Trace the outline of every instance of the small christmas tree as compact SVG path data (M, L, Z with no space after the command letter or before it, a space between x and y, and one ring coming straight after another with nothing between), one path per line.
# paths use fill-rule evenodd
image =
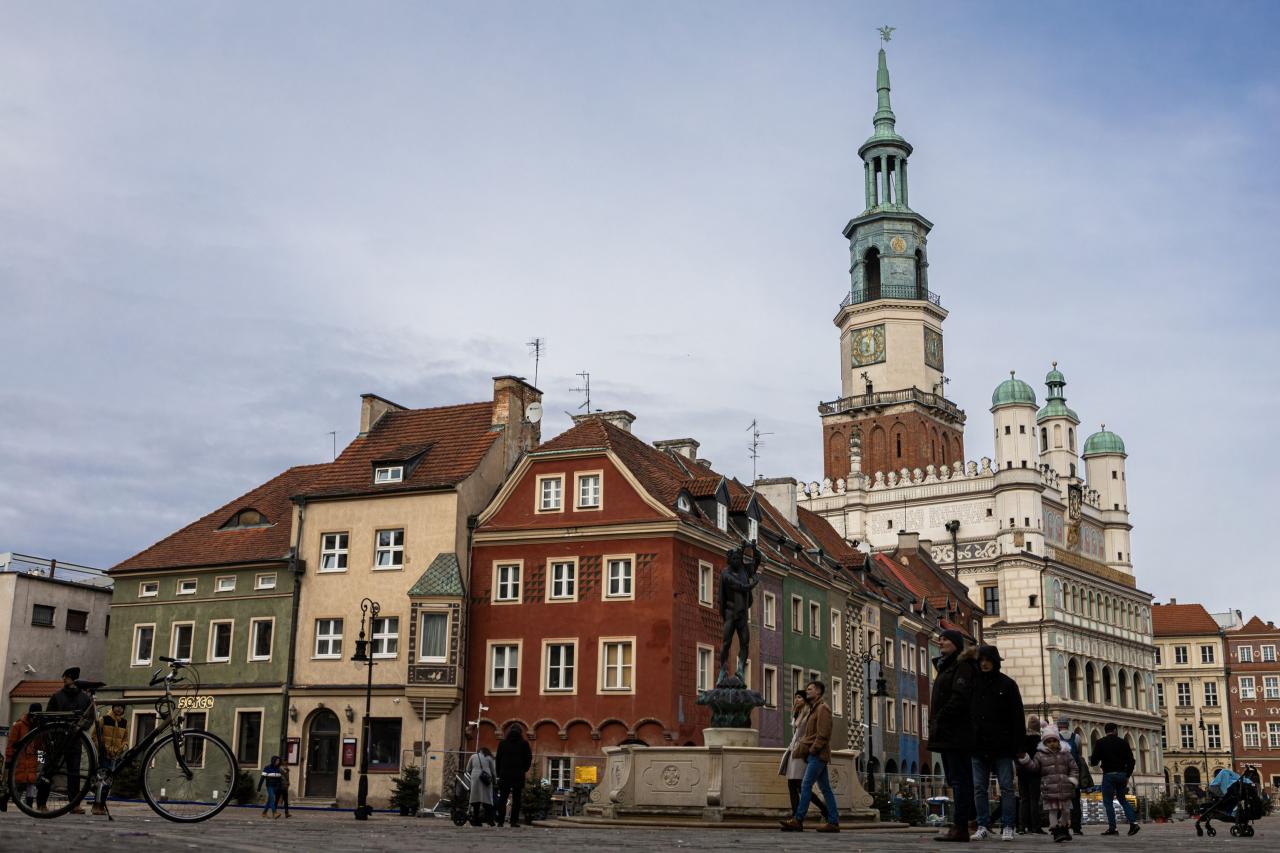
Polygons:
M399 776L393 778L393 793L391 799L391 807L399 810L402 815L413 815L418 808L422 784L421 770L415 765L409 765L403 768Z

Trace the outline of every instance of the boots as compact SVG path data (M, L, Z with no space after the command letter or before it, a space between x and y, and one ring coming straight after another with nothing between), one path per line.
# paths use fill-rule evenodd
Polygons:
M935 837L934 841L947 842L953 842L966 843L970 841L970 836L967 825L962 824L953 825L943 834Z

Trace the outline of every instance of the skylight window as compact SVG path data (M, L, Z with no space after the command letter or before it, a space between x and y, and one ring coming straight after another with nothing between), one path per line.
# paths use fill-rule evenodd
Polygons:
M269 526L270 522L264 515L255 509L249 508L238 512L228 521L223 525L222 530L239 528Z
M375 483L391 483L403 481L403 466L398 465L396 466L387 466L375 468Z

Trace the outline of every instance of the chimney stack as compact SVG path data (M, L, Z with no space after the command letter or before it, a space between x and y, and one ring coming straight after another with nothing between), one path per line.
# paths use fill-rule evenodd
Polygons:
M510 471L523 453L537 447L540 442L540 414L534 422L527 417L527 408L536 403L541 404L542 392L520 377L506 375L493 378L493 406L492 423L494 428L503 430L506 449L505 471Z
M366 436L387 413L397 411L408 411L405 407L371 393L362 394L360 430L359 436Z
M916 553L919 549L920 540L918 532L909 532L905 530L898 530L898 543L897 550L906 553Z
M1176 598L1170 598L1169 603L1171 605L1175 605L1178 603L1177 602Z
M605 412L594 412L571 416L576 425L590 418L599 418L614 426L627 432L631 432L632 423L636 420L636 415L625 410L614 410Z
M789 476L784 478L761 479L755 480L754 489L785 517L793 525L798 524L797 503L797 481Z
M677 454L691 461L696 461L700 443L692 438L676 438L678 439L663 440L654 442L654 447L662 451Z

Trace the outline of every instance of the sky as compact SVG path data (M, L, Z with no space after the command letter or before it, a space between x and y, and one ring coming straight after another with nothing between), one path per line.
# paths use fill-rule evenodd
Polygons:
M631 410L646 441L692 435L719 471L750 479L749 424L766 430L759 475L822 478L818 403L841 395L836 307L850 287L844 225L863 208L859 146L872 130L878 26L896 26L888 52L898 130L912 143L911 206L931 220L930 283L951 313L945 325L949 394L968 414L967 455L991 454L990 391L1014 369L1044 397L1043 375L1056 359L1086 434L1103 422L1126 440L1137 584L1157 597L1280 618L1280 587L1260 579L1274 567L1258 537L1280 513L1272 468L1277 405L1274 248L1279 214L1280 5L1272 3L437 2L3 3L0 15L0 548L107 568L294 464L325 461L357 432L360 394L371 391L413 408L489 399L494 375L534 375L528 340L547 341L537 380L545 395L544 437L560 433L583 402L578 372L590 372L593 408Z

